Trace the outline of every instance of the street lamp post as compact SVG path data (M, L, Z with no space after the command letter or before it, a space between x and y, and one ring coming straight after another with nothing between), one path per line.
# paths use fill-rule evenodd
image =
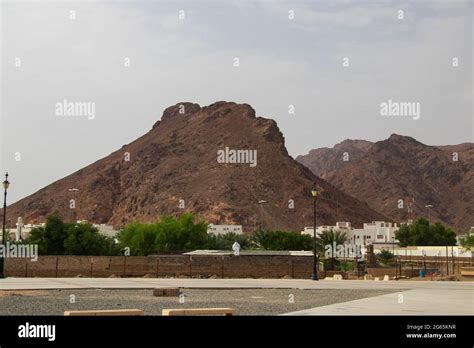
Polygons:
M317 270L318 259L316 247L316 199L319 193L319 191L315 183L311 191L311 192L313 199L313 272L311 278L312 280L317 281L318 279L318 268Z
M10 184L8 180L8 173L6 173L5 178L5 182L4 180L2 184L4 189L4 196L3 217L2 238L2 243L5 247L6 243L5 244L6 237L6 210L7 206L6 204L7 194L7 190ZM5 278L4 271L4 256L2 253L0 256L0 279L1 279Z
M427 208L428 208L428 216L429 224L431 224L431 208L433 208L433 205L429 204L424 206Z

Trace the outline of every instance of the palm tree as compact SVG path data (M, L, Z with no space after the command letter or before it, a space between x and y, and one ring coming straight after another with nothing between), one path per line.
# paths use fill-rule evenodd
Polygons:
M391 262L394 260L394 256L392 252L391 252L387 249L382 249L378 255L377 256L377 257L382 263L387 264L390 262Z
M317 236L316 242L318 253L323 254L326 249L326 245L331 247L330 267L332 271L334 268L335 259L335 254L336 250L334 250L334 245L344 245L348 238L346 232L344 232L337 230L330 229L323 232Z
M271 242L270 238L270 234L268 230L265 230L259 229L252 234L251 239L252 244L257 248L260 249L268 250L270 248Z

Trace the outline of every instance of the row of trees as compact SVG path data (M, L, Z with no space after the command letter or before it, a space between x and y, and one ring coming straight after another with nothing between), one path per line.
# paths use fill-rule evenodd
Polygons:
M115 240L100 234L93 225L86 223L66 223L56 214L48 216L45 226L32 229L26 243L38 244L40 254L55 255L117 255L122 254L124 249L128 248L131 255L148 255L156 253L181 252L199 249L224 250L230 250L234 242L238 242L243 250L248 249L273 250L313 250L313 240L312 236L289 231L282 231L260 230L251 234L239 235L232 233L217 236L207 233L207 224L189 213L184 213L178 218L163 216L157 223L145 224L134 222L124 227L118 234ZM400 242L400 246L415 245L456 245L456 236L454 232L438 223L430 225L426 219L421 218L411 225L403 225L396 233L396 237ZM329 230L319 234L316 243L318 254L324 255L325 245L341 245L347 242L347 237L345 233L333 230ZM465 248L469 248L473 241L472 235L464 241Z
M132 255L146 255L165 252L179 252L200 249L223 250L230 250L234 242L238 242L243 249L286 250L312 250L312 237L293 232L262 230L249 235L238 235L234 233L230 233L223 235L213 235L207 233L207 223L197 220L195 216L189 213L184 213L178 218L164 216L158 222L150 224L144 224L136 222L130 224L120 231L117 237L121 248L129 247Z
M410 225L402 225L395 234L396 239L398 239L401 247L412 246L449 246L456 245L456 235L453 230L444 226L440 223L430 224L428 220L424 218L420 218Z
M47 255L120 255L127 247L132 255L144 256L156 253L181 252L199 249L224 250L231 250L233 243L238 242L243 250L249 249L272 250L303 250L312 251L313 243L311 236L289 231L260 230L251 234L241 235L230 233L223 235L213 235L207 233L207 223L198 220L194 215L186 213L177 218L163 216L157 223L145 224L134 222L124 227L118 234L115 239L102 235L93 225L86 223L66 223L56 214L48 216L44 226L33 228L25 243L38 244L40 254ZM334 243L342 244L346 241L346 237L338 232L329 231L322 234L317 240L317 248L322 254L325 245Z
M200 249L221 250L231 250L233 243L238 242L242 249L265 250L304 250L309 251L313 250L313 238L309 235L303 235L297 232L287 231L258 230L251 234L240 235L233 233L218 235L207 234L207 224L201 221L196 222L196 216L186 213L177 218L163 217L155 224L142 224L137 222L127 225L117 236L121 248L129 247L132 255L146 255L165 252L177 252ZM336 243L337 245L344 244L347 240L346 234L338 231L326 231L317 237L317 249L322 255L325 245Z

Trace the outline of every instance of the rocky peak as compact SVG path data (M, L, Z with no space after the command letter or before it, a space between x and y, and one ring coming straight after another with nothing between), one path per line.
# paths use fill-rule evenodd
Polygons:
M164 110L161 119L161 121L166 121L173 118L173 117L180 116L188 116L198 112L202 109L201 108L199 104L188 102L181 102L169 107ZM158 124L157 122L154 127Z

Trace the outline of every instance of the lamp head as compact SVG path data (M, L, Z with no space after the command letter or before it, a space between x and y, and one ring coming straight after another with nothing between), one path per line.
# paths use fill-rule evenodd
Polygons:
M5 178L5 179L2 184L4 189L7 190L9 188L10 182L8 180L8 173L6 173Z
M311 190L311 194L315 199L323 190L316 185L316 183L314 183L313 188Z

